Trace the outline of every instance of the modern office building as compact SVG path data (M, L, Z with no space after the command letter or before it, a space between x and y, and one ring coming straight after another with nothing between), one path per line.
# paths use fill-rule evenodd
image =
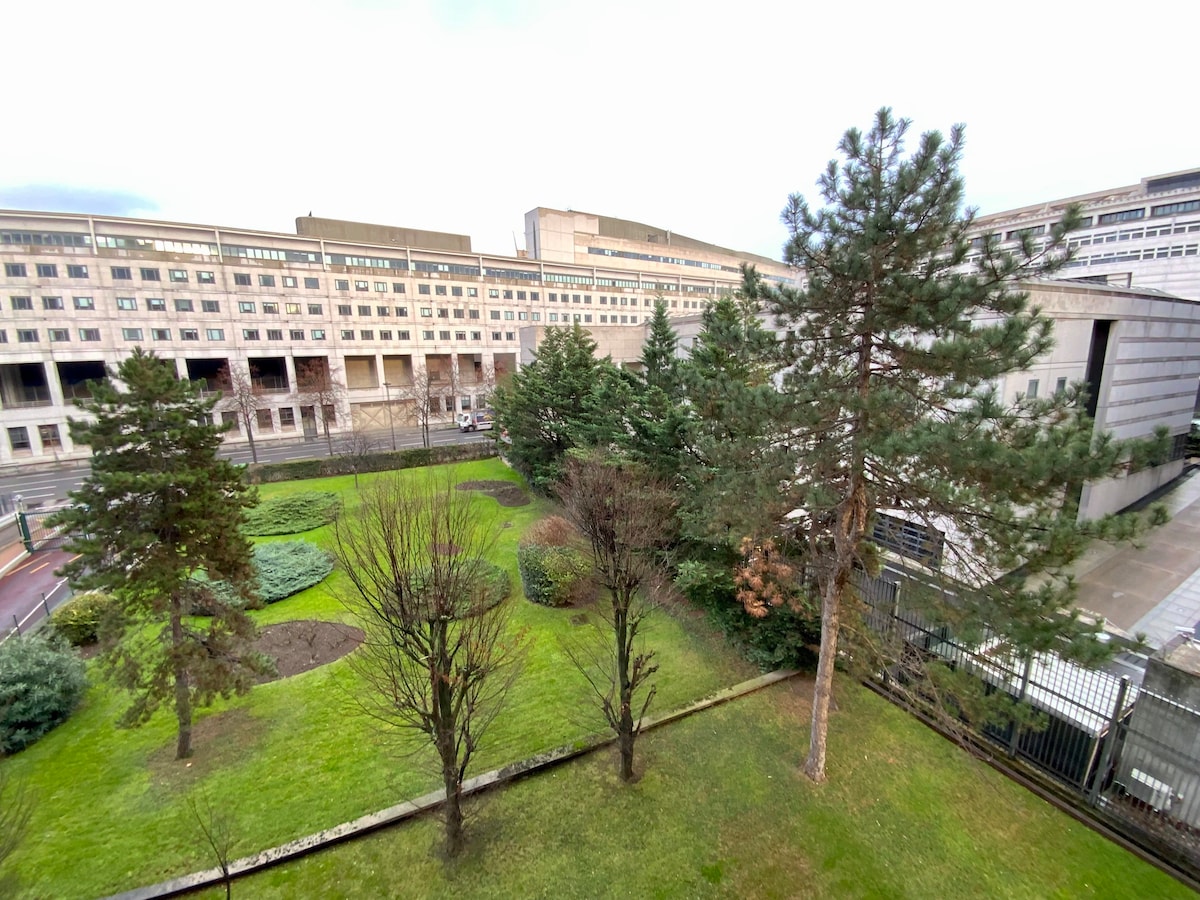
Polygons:
M253 432L258 439L318 433L323 414L337 431L375 431L413 423L418 405L428 403L441 420L480 403L496 381L517 366L522 325L578 323L635 330L639 336L656 298L663 297L673 315L699 312L705 301L738 287L742 262L754 263L768 279L788 280L792 273L779 262L714 246L647 225L583 213L537 208L526 214L527 253L512 257L473 252L467 236L308 217L297 218L297 234L76 214L0 211L0 417L0 466L86 456L87 449L72 446L66 425L76 397L139 344L174 362L179 377L202 383L205 390L228 389L232 371L250 379L260 400ZM327 411L308 383L328 379L342 388ZM230 408L223 411L236 441L244 427Z
M983 216L975 222L978 236L995 235L1002 243L1013 244L1024 234L1043 235L1060 220L1069 203L1080 203L1083 215L1083 227L1069 236L1069 243L1076 256L1057 277L1088 280L1134 288L1154 288L1189 299L1200 300L1200 168L1141 179L1139 184L1095 192Z

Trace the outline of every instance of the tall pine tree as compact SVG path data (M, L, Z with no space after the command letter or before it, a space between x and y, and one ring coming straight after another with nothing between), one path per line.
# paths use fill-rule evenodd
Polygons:
M216 398L202 399L189 382L177 380L173 366L138 347L115 371L123 390L108 379L91 383L92 397L79 405L94 418L70 421L71 439L92 449L91 473L70 497L73 505L55 518L72 535L67 549L79 556L63 569L76 588L104 590L114 596L119 613L115 633L107 635L104 663L119 685L134 693L122 724L142 725L164 700L172 700L178 727L176 758L190 757L193 710L220 696L246 692L266 662L249 650L255 628L242 610L220 602L206 626L192 618L201 574L230 583L244 600L252 596L251 544L240 530L246 508L257 499L230 462L216 458L222 429L209 423Z

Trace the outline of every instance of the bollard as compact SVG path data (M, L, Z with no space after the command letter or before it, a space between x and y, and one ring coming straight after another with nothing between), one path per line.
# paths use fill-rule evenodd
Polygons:
M45 611L46 617L49 618L51 614L51 612L48 606L47 599L45 592L42 592L41 594L43 606Z

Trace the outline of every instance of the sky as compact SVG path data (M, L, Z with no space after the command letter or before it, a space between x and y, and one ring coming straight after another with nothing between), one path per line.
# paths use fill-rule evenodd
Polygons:
M296 216L318 216L469 234L477 251L510 254L524 246L524 212L538 206L579 210L647 223L716 244L778 258L786 236L778 214L794 191L816 200L815 183L847 127L867 128L881 105L912 121L912 135L965 122L967 142L962 164L968 204L986 213L1139 182L1141 178L1200 165L1200 121L1181 87L1196 83L1188 36L1200 26L1200 3L1173 0L1136 15L1129 9L1026 0L997 4L862 1L857 3L492 0L195 3L59 2L10 4L1 15L8 99L0 140L0 207L123 215L293 233Z

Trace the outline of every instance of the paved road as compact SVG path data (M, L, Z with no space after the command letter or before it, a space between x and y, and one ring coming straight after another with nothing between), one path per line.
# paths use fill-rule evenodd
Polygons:
M19 566L0 579L0 635L7 635L19 622L22 633L34 623L45 617L47 608L53 610L67 598L68 592L62 578L54 573L73 557L60 549L35 552Z
M0 477L0 512L11 511L14 496L20 495L28 508L55 505L64 501L71 490L77 489L88 472L87 465L64 464L59 468L23 473L18 472ZM261 442L257 445L259 462L280 462L328 455L328 447L323 437L283 441ZM490 440L492 432L461 433L455 428L430 431L431 444L438 445ZM237 463L249 463L252 459L247 443L226 444L218 454ZM397 449L420 447L422 443L419 431L398 431L395 436ZM371 444L377 450L391 449L391 435L385 432L369 435ZM345 436L335 435L333 439L335 454L344 446Z

